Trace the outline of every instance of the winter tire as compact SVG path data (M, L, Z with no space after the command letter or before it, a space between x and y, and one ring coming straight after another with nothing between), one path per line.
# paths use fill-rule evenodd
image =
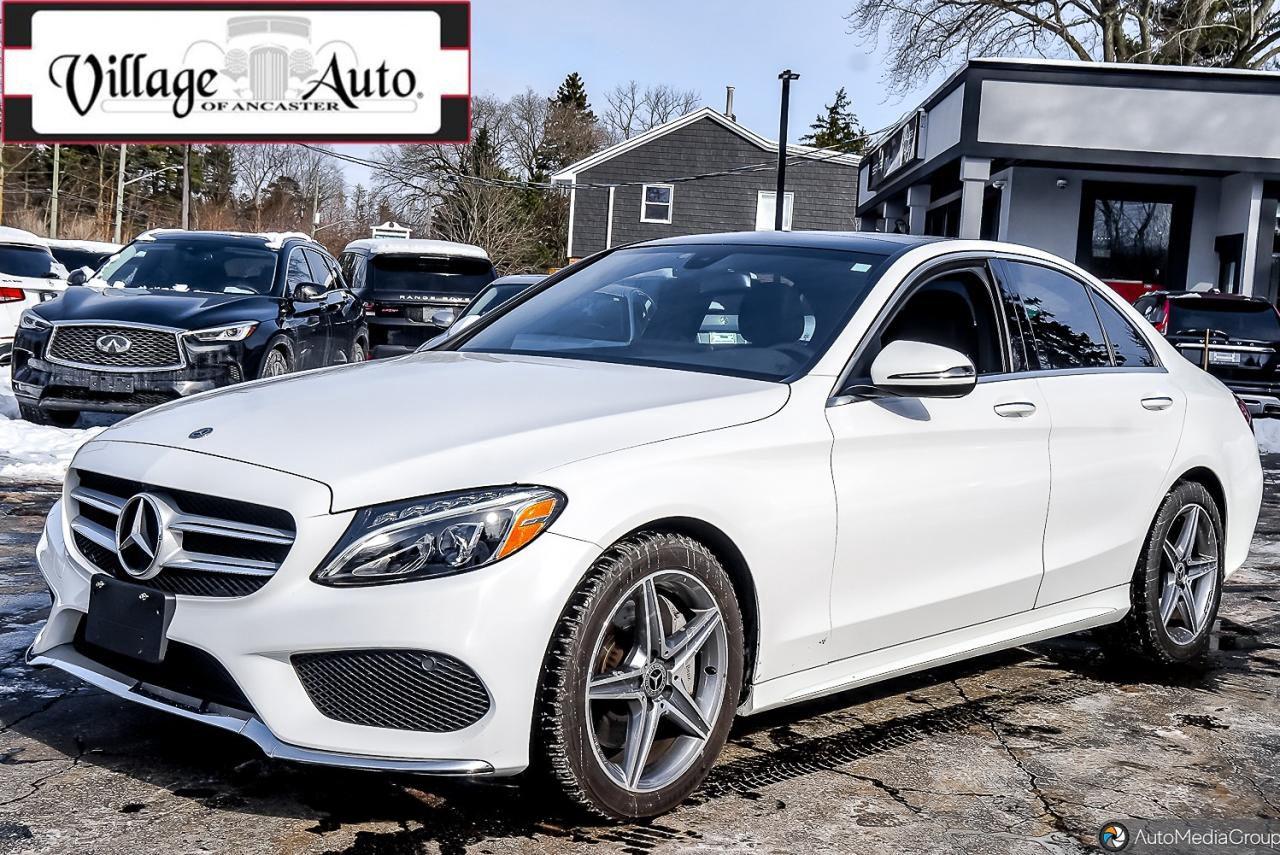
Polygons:
M281 343L272 345L264 357L259 370L259 379L264 378L281 376L293 372L293 361L289 350L285 344Z
M537 725L546 768L570 800L590 812L609 819L634 819L658 815L678 805L703 781L724 745L738 703L743 677L743 635L741 614L730 579L715 555L697 540L676 534L640 533L617 544L598 560L565 609L547 655Z

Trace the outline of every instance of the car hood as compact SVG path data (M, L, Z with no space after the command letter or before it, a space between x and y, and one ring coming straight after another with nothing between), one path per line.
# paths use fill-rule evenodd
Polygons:
M111 321L188 329L198 329L249 320L264 320L275 317L279 311L279 300L258 295L213 294L209 293L161 291L74 286L68 288L57 298L40 305L39 314L49 321Z
M334 511L444 491L534 481L551 468L617 450L762 419L778 411L789 397L788 385L693 372L530 356L438 352L311 372L231 387L142 413L104 432L96 441L120 441L180 448L273 468L324 483L332 490ZM188 436L206 427L213 430L198 440Z

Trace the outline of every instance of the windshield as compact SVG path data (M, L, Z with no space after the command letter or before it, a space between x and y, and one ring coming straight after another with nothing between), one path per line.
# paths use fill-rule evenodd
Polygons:
M0 245L0 273L15 276L37 278L46 278L54 271L53 266L55 260L48 250L40 247L12 245Z
M487 313L523 291L530 286L518 284L508 284L504 285L493 285L481 293L476 298L466 309L459 318L482 315Z
M582 269L499 316L458 348L463 351L533 354L691 370L779 381L806 372L822 355L873 286L886 256L875 254L787 247L681 245L645 247L618 251Z
M492 263L484 259L445 257L426 257L410 255L374 255L371 260L367 276L369 285L376 292L431 292L473 296L496 278Z
M1167 335L1204 335L1207 330L1213 336L1262 341L1280 341L1280 318L1273 307L1268 303L1224 302L1215 303L1197 300L1192 306L1190 300L1176 300L1172 302Z
M221 244L205 240L194 241L166 240L162 241L141 241L131 244L106 263L96 277L115 287L246 295L271 293L275 278L276 254L268 249L242 244Z
M51 249L52 255L69 270L75 270L85 266L95 271L100 265L112 253L78 248L68 248L59 247Z

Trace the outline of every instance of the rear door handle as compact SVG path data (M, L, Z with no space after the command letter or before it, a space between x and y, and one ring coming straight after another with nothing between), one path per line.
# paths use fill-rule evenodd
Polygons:
M1142 406L1146 409L1152 411L1160 411L1170 408L1174 403L1172 398L1167 396L1154 396L1141 399Z
M1029 402L1018 401L995 404L993 408L996 414L1002 417L1011 418L1022 418L1030 416L1036 412L1036 404Z

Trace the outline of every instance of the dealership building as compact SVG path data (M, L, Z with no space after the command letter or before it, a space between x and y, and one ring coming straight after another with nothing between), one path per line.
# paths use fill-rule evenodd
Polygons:
M1074 261L1124 292L1209 287L1276 300L1280 287L1280 74L1231 70L1070 62L980 59L969 61L870 151L859 168L858 213L862 229L1003 240L1035 246Z

